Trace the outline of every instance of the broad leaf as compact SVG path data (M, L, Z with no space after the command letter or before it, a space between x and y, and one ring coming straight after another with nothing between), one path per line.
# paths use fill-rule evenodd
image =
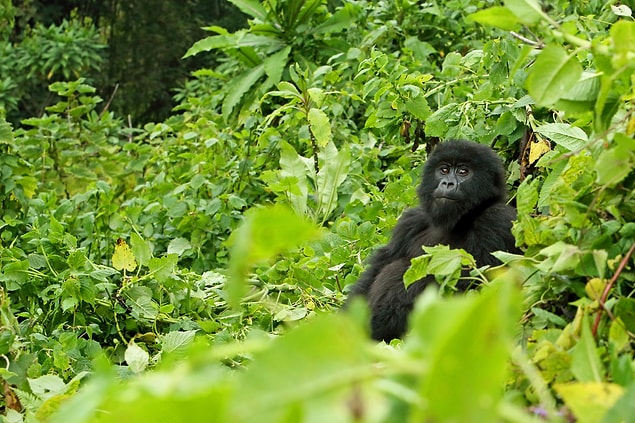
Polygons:
M569 92L579 79L582 73L582 67L574 56L568 54L562 47L553 44L548 46L540 53L532 67L526 81L527 88L531 97L535 100L538 105L546 106L554 103Z
M167 254L175 254L179 256L184 252L191 249L191 244L187 239L183 238L175 238L168 244Z
M146 266L152 256L150 247L146 241L140 236L135 232L133 232L130 239L132 252L134 256L138 261L141 266Z
M114 253L112 259L113 267L118 270L125 270L131 272L137 267L137 263L133 254L130 248L124 240L119 239L116 244Z
M320 149L324 148L332 139L330 121L327 115L322 110L314 108L311 108L308 113L307 117L312 135L315 137L317 144Z
M568 124L560 123L549 123L538 126L534 131L543 135L569 151L577 151L582 149L589 141L588 137L584 131L578 127L574 127Z
M583 382L601 382L604 378L604 371L595 341L591 332L589 322L586 316L582 321L581 335L571 354L572 361L571 364L571 371L578 381Z
M480 24L492 26L500 28L504 30L511 31L517 30L520 26L519 20L509 8L499 6L495 6L490 8L479 11L468 15L468 20L480 23Z
M545 18L546 16L542 10L539 2L535 0L505 0L504 4L523 24L534 24Z
M146 369L149 363L149 356L148 352L144 350L135 343L131 342L128 346L124 354L124 357L130 369L135 373L139 373Z
M318 215L322 217L322 223L326 220L337 205L338 192L338 188L346 179L351 162L350 149L345 143L339 152L333 143L329 142L326 147L320 154L321 168L317 176Z
M280 145L280 175L283 177L292 177L295 183L293 187L297 189L293 191L290 190L285 193L292 207L297 214L301 216L305 216L307 212L308 184L307 183L307 169L304 163L294 148L284 140Z
M228 295L228 301L231 306L237 307L245 291L245 276L252 265L275 256L286 250L297 247L300 243L320 237L321 232L318 228L286 207L277 205L271 207L253 208L245 213L245 218L241 226L232 233L229 240L231 250L230 269L231 277L226 284L225 288Z
M423 373L419 380L418 396L423 400L412 409L409 421L466 422L489 422L498 421L498 406L503 394L502 387L508 374L508 360L512 346L512 337L515 331L515 323L520 316L520 290L511 271L499 277L479 295L456 297L446 301L435 301L433 293L425 292L416 304L410 337L406 339L406 348L417 352L421 356Z

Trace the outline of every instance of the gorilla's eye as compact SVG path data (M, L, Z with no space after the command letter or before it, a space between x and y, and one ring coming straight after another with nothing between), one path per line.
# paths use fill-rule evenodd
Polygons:
M440 173L445 175L450 173L450 167L446 165L441 165L439 169Z
M466 176L469 174L469 169L464 167L462 167L457 170L458 175L461 176L465 177Z

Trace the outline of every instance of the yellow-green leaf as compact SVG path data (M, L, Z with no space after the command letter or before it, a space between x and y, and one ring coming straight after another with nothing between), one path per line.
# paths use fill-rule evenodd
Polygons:
M112 259L113 267L118 270L125 270L131 272L137 267L137 263L133 254L130 248L126 242L122 239L118 239Z

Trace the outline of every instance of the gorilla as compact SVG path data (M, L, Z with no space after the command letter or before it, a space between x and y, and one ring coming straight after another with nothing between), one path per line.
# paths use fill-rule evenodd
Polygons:
M357 296L363 296L367 300L371 314L371 335L373 339L387 341L403 336L406 331L408 317L416 298L426 286L436 282L432 274L417 281L405 289L403 275L410 265L411 259L424 253L422 247L443 244L455 249L464 249L473 256L478 266L501 264L491 253L500 250L519 253L511 233L512 221L516 219L516 210L506 204L507 196L505 173L502 162L492 149L485 145L463 140L451 140L439 144L431 153L423 169L422 181L416 190L420 205L404 212L399 219L388 244L378 250L371 256L368 267L351 289L347 303ZM458 289L465 290L469 285L461 280L457 285Z

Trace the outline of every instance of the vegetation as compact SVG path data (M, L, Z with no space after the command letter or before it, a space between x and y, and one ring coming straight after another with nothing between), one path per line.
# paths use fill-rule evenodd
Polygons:
M0 102L7 115L0 120L0 343L3 422L182 421L252 422L295 421L627 422L635 415L635 316L633 252L635 248L635 120L634 111L635 28L630 5L596 0L581 2L556 1L543 9L535 0L418 2L412 1L230 0L251 19L245 29L208 27L210 34L181 53L198 58L218 53L216 66L198 70L175 94L178 105L167 119L135 128L98 95L90 73L98 69L103 41L93 23L72 19L58 25L35 27L28 41L9 43L10 28L0 27L5 60L0 65ZM389 345L371 343L365 331L366 309L356 302L348 312L337 311L371 251L385 242L400 213L415 201L415 188L429 147L446 138L465 138L492 145L507 162L508 180L519 215L513 232L525 255L498 254L505 265L498 269L471 269L484 288L461 296L427 290L413 312L410 336ZM417 263L417 271L433 273L450 288L470 258L459 252L437 247ZM56 99L41 114L28 106L42 100L38 86L55 74L47 94ZM16 11L8 0L0 0L0 21L12 22ZM12 126L6 118L33 113Z

